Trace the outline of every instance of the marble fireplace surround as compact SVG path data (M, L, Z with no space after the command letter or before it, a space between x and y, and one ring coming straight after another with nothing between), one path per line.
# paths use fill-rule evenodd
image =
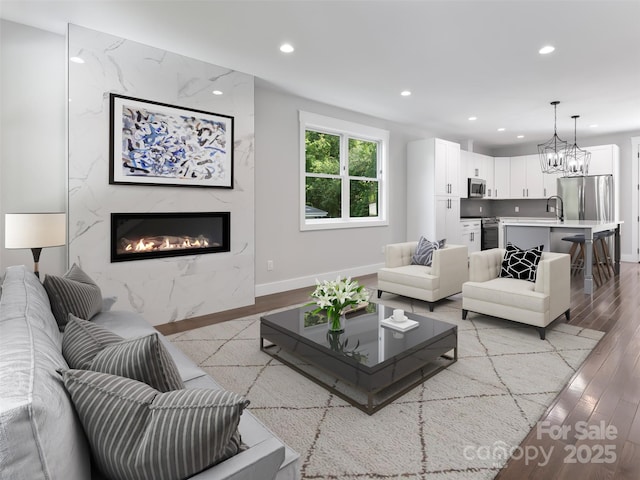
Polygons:
M254 82L253 76L104 33L69 24L67 37L69 57L82 57L84 64L68 63L69 114L68 119L68 173L69 263L78 263L101 287L103 296L115 298L114 308L140 312L152 326L253 304L254 294ZM109 96L110 92L234 117L234 183L232 189L137 185L109 185ZM231 212L230 251L213 254L194 255L129 262L110 263L110 212ZM212 90L221 90L224 95L214 96Z

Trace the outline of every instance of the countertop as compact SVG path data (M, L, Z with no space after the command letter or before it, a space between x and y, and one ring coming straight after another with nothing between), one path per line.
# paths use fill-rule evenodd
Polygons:
M589 228L595 231L614 229L619 225L623 223L622 221L605 221L583 220L566 220L564 221L548 219L532 219L523 218L519 219L513 219L501 221L502 226L544 227L563 228L573 229L578 228Z

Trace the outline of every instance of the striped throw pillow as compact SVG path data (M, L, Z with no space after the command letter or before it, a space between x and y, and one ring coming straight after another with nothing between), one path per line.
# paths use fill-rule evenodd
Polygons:
M159 338L157 332L149 335L137 338L124 340L107 346L97 354L91 363L89 370L121 376L143 382L161 392L183 389L184 385L175 362Z
M68 322L64 331L62 346L62 353L69 366L74 369L90 369L92 361L99 352L109 345L123 341L123 338L103 327L92 322L80 319L71 314Z
M173 359L160 339L157 333L131 339L124 339L101 326L75 317L71 315L63 335L62 352L68 365L73 369L91 370L125 377L143 382L157 390L164 392L185 388L177 367Z
M444 248L447 239L443 239L437 242L432 242L428 240L423 236L421 236L418 242L415 253L412 257L411 262L412 265L418 265L431 266L432 262L433 252L438 249Z
M49 298L52 310L61 331L64 331L70 313L84 320L89 320L102 310L102 295L99 287L92 279L75 264L61 277L46 274L43 284Z
M161 393L141 382L103 373L80 370L63 370L62 374L65 387L70 395L86 434L99 470L111 480L176 480L185 479L238 453L242 448L240 436L237 430L241 415L250 402L243 397L223 390L187 389Z

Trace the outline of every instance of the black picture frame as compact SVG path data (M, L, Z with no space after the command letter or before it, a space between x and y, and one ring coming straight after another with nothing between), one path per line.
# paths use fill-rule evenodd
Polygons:
M110 93L110 158L109 183L113 184L233 188L233 175L234 117L226 115Z

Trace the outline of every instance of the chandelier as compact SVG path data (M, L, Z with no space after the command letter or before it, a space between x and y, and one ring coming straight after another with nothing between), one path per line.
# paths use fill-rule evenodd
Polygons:
M574 119L574 144L567 149L565 157L565 176L580 176L588 174L588 169L591 156L591 152L581 149L577 145L577 120L580 115L575 115L570 117Z
M550 140L538 146L541 168L543 173L565 173L566 169L565 164L565 157L568 143L560 139L557 134L557 129L556 125L557 121L556 110L559 101L554 101L550 104L554 106L554 135Z

